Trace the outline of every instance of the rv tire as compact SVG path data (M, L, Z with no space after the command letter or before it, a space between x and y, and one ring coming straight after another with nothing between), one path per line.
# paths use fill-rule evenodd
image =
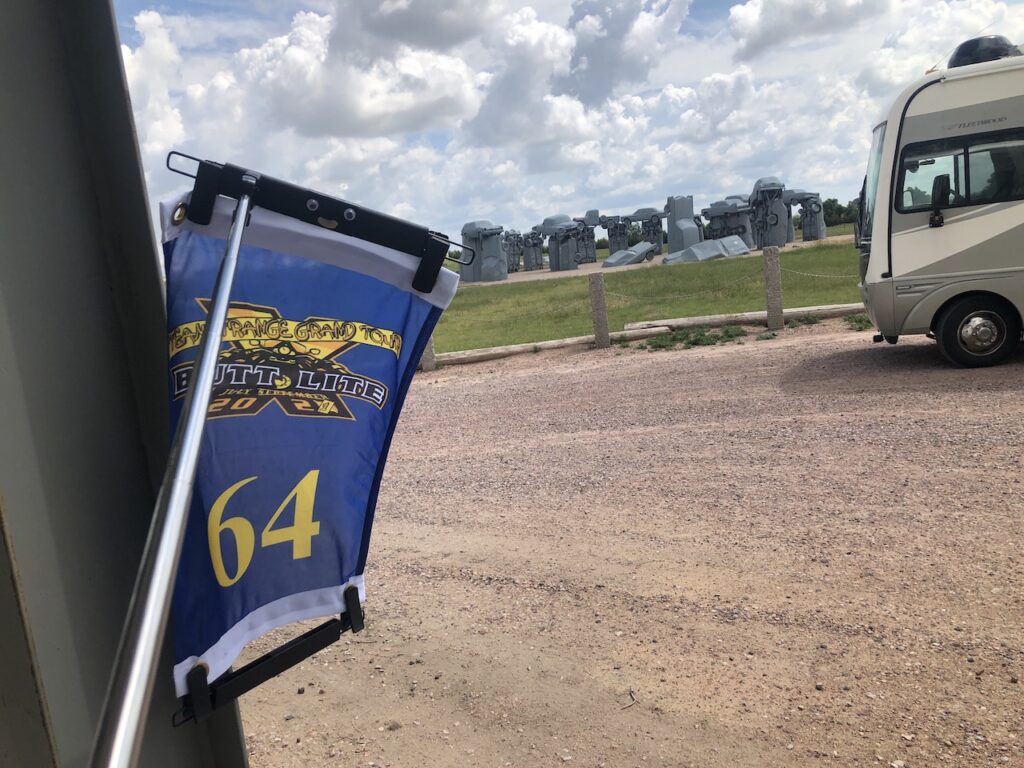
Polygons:
M979 295L969 295L954 301L943 311L936 323L935 337L942 355L952 364L962 367L985 367L1001 364L1015 351L1021 335L1021 321L1015 309L1005 301L995 296Z

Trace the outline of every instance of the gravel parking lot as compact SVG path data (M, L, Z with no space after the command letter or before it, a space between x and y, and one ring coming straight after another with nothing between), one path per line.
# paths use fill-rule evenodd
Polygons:
M1024 766L1024 586L1021 462L1024 439L1024 354L1000 369L952 370L925 338L880 346L832 321L781 333L778 339L657 353L634 349L542 353L417 375L391 451L367 568L367 628L244 697L242 708L252 766L776 766ZM248 658L297 633L288 627L253 645Z

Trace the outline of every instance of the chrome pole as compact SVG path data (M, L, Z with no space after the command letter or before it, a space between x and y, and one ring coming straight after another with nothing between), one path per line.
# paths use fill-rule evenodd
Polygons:
M257 179L247 173L243 178L244 193L238 200L225 251L214 288L214 301L209 312L197 361L170 452L168 463L158 497L117 653L90 763L93 768L133 768L136 764L148 713L156 670L163 642L181 547L184 536L202 439L243 233Z

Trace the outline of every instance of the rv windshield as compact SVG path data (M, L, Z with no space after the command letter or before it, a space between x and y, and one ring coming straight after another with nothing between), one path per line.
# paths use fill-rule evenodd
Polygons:
M877 191L886 123L882 123L874 129L872 143L869 155L865 185L862 217L861 221L860 234L861 241L865 246L870 247L873 220L877 195Z

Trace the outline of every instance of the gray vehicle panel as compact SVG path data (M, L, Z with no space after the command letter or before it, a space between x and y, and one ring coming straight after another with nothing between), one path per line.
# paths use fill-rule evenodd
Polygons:
M1001 130L1021 126L1021 118L1024 113L1024 96L1014 96L921 115L909 116L904 119L898 156L906 145L925 141L930 141Z
M1016 271L998 272L983 276L967 275L956 278L937 279L933 281L918 282L913 289L903 292L895 290L895 299L891 304L894 314L890 326L898 328L898 334L921 334L931 331L938 312L948 301L962 294L984 292L1001 296L1012 302L1020 315L1024 293L1024 269Z
M969 273L977 273L995 269L1023 269L1024 265L1022 258L1021 247L1024 242L1024 202L997 206L1015 205L1021 207L1022 223L1008 230L995 234L957 252L952 255L930 263L920 268L904 272L899 269L898 254L894 262L894 271L901 273L899 277L946 276ZM988 206L990 210L996 206Z

